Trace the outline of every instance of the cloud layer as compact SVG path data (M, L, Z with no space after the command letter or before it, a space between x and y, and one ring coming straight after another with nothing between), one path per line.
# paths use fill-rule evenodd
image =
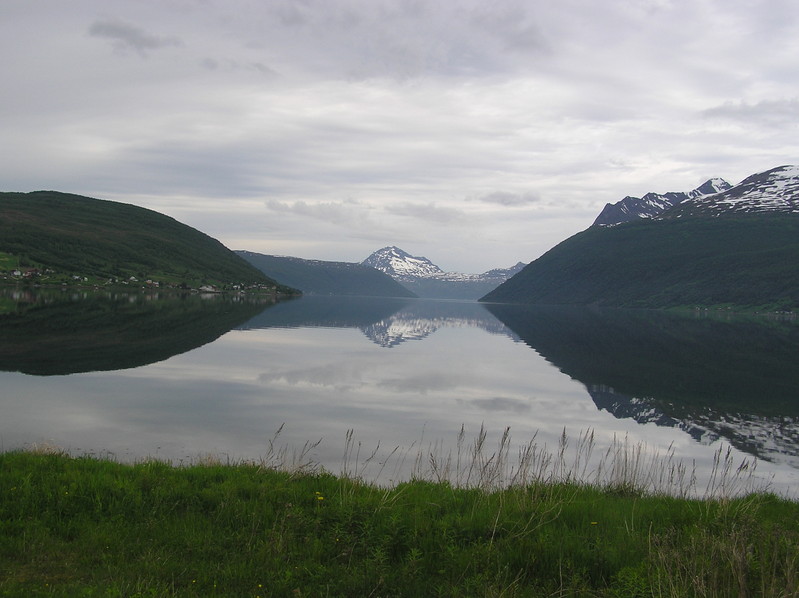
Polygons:
M0 11L4 60L0 68L6 91L0 98L6 149L0 168L5 190L56 189L144 205L197 227L235 248L321 259L359 261L381 246L393 244L433 260L445 269L474 272L534 259L553 245L590 224L603 205L627 195L692 189L714 175L735 183L754 172L799 160L799 96L794 83L799 51L799 8L793 0L761 2L638 0L562 0L558 3L413 0L285 0L255 1L187 0L135 3L118 0L79 0L75 2L5 0Z

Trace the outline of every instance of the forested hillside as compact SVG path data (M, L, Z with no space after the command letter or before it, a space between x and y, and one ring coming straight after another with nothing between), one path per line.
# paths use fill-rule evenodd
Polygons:
M661 220L647 220L611 227L592 227L562 242L481 300L495 302L555 304L591 304L631 307L719 306L728 305L780 310L799 308L799 215L783 214Z
M52 191L39 191L30 193L0 193L0 251L7 270L11 267L24 274L35 273L38 282L55 282L77 278L95 282L145 280L157 281L162 284L192 286L204 285L273 287L282 292L292 291L266 276L216 240L201 232L160 213L131 205Z

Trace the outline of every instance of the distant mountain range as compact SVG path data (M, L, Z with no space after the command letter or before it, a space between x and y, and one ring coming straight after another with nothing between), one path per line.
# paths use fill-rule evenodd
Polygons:
M534 262L477 274L446 272L426 258L413 256L395 246L381 248L359 264L262 255L249 252L234 253L209 236L164 215L135 206L57 192L0 193L0 278L15 284L107 284L183 288L256 288L289 295L297 288L308 293L461 299L535 304L583 304L652 308L675 307L743 307L756 310L785 311L799 310L799 166L782 166L751 175L734 187L722 179L711 179L690 192L650 193L606 205L591 227L557 245Z
M388 275L420 297L428 298L477 299L523 269L524 265L521 261L511 268L504 269L500 268L490 270L481 274L467 274L444 271L425 257L416 257L395 246L388 246L376 251L363 261L363 265L372 267Z
M322 295L441 298L475 300L496 287L524 267L522 262L509 269L494 269L482 274L468 274L445 272L427 258L412 256L398 247L390 246L377 250L361 263L339 262L303 259L295 257L267 255L246 251L236 251L238 255L270 277L286 285L299 289L305 294Z
M246 251L237 251L236 253L269 277L278 280L287 285L302 290L305 294L324 295L355 295L381 297L416 297L416 295L386 274L374 268L357 263L311 260L294 257L267 255Z
M337 262L268 255L245 251L234 252L207 235L160 213L132 205L53 191L39 191L30 193L0 192L0 283L59 286L68 285L144 287L209 290L257 290L292 296L299 291L311 294L329 295L476 299L494 288L523 267L521 263L510 269L498 269L475 275L444 272L425 258L415 258L395 247L379 250L362 263Z
M781 166L748 177L733 187L718 179L712 179L694 191L683 194L648 194L642 198L625 198L616 204L606 206L593 226L559 244L480 300L494 302L553 304L589 304L647 308L729 306L774 310L791 310L799 308L799 166Z

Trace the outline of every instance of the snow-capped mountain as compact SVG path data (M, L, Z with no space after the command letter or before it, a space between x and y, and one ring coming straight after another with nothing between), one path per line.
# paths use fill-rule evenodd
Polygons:
M414 281L419 278L441 278L447 274L425 257L415 257L395 246L389 246L376 251L363 261L363 265L370 266L387 274L398 281Z
M749 176L740 183L721 192L693 197L683 202L678 206L662 214L661 218L675 218L688 216L753 213L799 213L799 165L785 165Z
M629 196L614 204L607 204L593 224L597 226L610 226L639 219L652 218L670 219L694 215L714 215L737 213L799 213L799 165L784 165L759 173L753 174L734 186L719 178L712 179L690 192L649 193L640 198Z
M525 264L520 262L508 269L493 269L481 274L468 274L444 271L425 257L416 257L395 246L389 246L374 252L361 263L384 272L421 297L463 299L477 299L497 286L524 268Z
M799 310L799 278L796 273L799 256L796 222L799 217L799 166L789 164L749 176L738 184L715 193L705 193L726 186L719 178L711 180L679 203L657 214L639 214L633 222L599 216L594 226L562 242L482 298L486 302L601 305L620 307L734 306L746 309L767 308L778 312Z
M425 257L412 256L403 250L395 246L389 246L376 251L361 263L373 267L387 274L397 280L405 282L414 282L420 279L434 279L452 281L480 281L500 283L522 269L526 265L520 262L509 268L496 268L480 274L468 274L453 272L446 272Z
M594 226L609 226L640 219L654 218L689 199L701 198L731 189L732 185L720 178L714 178L707 181L697 188L689 192L669 192L662 194L651 192L641 197L627 196L615 204L607 204L594 222Z

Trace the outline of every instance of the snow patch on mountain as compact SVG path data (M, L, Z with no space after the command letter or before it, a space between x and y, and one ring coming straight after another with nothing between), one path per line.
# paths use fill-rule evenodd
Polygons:
M405 281L420 278L437 278L447 274L425 257L416 257L395 246L388 246L372 253L362 264L375 268L400 281Z
M717 194L698 196L686 201L678 207L664 214L664 218L682 217L690 215L716 215L734 213L799 213L799 165L785 165L751 175L738 184Z
M425 257L416 257L395 246L388 246L376 251L363 261L362 264L375 268L387 274L399 282L416 282L420 280L436 280L448 282L483 282L500 284L522 269L526 265L520 262L510 268L499 268L490 270L481 274L468 274L453 272L446 272Z
M712 178L690 192L669 192L662 194L651 192L646 194L642 197L627 196L615 204L607 204L594 222L594 226L611 226L640 219L649 219L654 218L687 200L699 197L716 194L732 187L729 183L720 178Z
M784 165L762 172L753 174L734 186L720 178L710 179L694 190L686 193L649 193L640 198L629 196L614 204L607 204L594 222L594 226L611 226L640 219L666 219L690 216L718 216L724 214L765 213L799 213L799 165Z

